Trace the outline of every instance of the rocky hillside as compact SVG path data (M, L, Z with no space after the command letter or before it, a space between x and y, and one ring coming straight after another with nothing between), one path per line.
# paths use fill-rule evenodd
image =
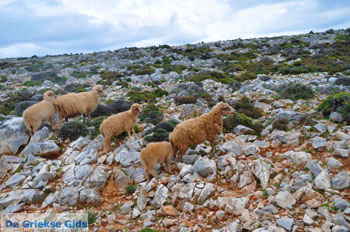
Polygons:
M333 232L350 231L350 125L350 55L350 29L281 37L223 41L175 46L132 48L86 54L73 54L0 60L0 208L4 212L88 212L91 231L207 231L286 231ZM218 137L215 157L209 156L210 146L207 142L191 148L180 164L175 158L171 166L173 174L168 174L162 166L156 166L161 181L146 182L139 152L149 142L166 140L177 123L209 111L219 101L224 101L236 109L236 113L224 118L224 133ZM68 122L54 132L47 124L33 136L28 144L29 135L21 117L23 110L42 99L42 93L49 89L60 95L70 92L88 91L97 84L104 85L105 95L90 121L85 125L80 117ZM137 136L130 142L124 133L113 140L113 152L102 154L103 137L99 133L99 124L109 115L127 110L133 102L142 103L143 111L136 126Z

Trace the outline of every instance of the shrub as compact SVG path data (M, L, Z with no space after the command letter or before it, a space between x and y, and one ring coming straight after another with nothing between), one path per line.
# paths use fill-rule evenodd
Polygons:
M49 80L53 82L61 85L65 83L67 79L66 77L59 77L55 72L51 71L45 71L47 72L36 73L38 74L33 74L31 80L34 81L40 81L41 83L46 80Z
M197 100L198 99L194 96L193 95L189 96L176 96L175 99L175 104L179 105L186 104L195 104Z
M259 134L263 129L263 127L261 123L254 123L252 119L247 116L243 114L239 113L236 112L235 114L231 116L231 115L223 119L223 131L227 133L232 133L235 127L239 125L243 125L248 127L254 130L256 134Z
M100 134L99 128L101 123L104 122L102 121L108 117L104 116L100 116L98 117L97 117L91 120L87 123L87 126L91 127L91 126L95 127L94 134L93 132L93 137L95 137Z
M336 94L330 96L321 103L317 108L318 111L322 112L323 116L327 118L328 118L331 112L337 112L342 114L344 121L350 122L350 93L344 92Z
M71 75L76 78L81 79L86 78L87 74L87 73L75 70Z
M147 75L147 74L149 75L155 72L155 69L150 67L144 67L140 69L133 70L133 74L138 75Z
M154 125L160 122L163 118L163 114L156 105L152 104L149 104L144 107L143 106L142 112L140 115L140 119L141 121L154 124Z
M152 91L148 91L146 90L142 91L139 89L134 88L128 92L127 96L129 96L130 100L135 103L148 102L153 102L155 101L157 97L161 97L165 95L168 95L168 92L159 88L156 88L156 89Z
M310 86L299 83L293 83L291 84L283 85L278 88L277 91L279 97L282 98L289 98L294 100L303 99L309 99L313 97L314 97L314 92Z
M335 39L336 41L341 42L349 42L350 40L350 34L340 34L336 36Z
M0 82L6 82L7 81L7 77L4 75L2 75L0 79Z
M142 229L138 232L160 232L160 231L149 228L148 229L147 227Z
M216 71L212 71L210 72L194 74L186 78L187 81L200 82L205 81L203 80L209 79L226 84L231 83L229 82L235 81L233 78L226 74L222 72Z
M133 185L129 185L125 186L125 191L128 195L132 194L136 191L136 187Z
M79 121L71 121L63 124L61 128L58 130L57 135L60 138L64 140L68 139L68 138L72 141L76 140L77 139L81 136L86 136L88 133L88 129L87 131L86 125Z
M275 129L286 131L288 130L288 127L289 119L284 117L281 117L279 118L275 121L274 121L272 125L274 130Z
M145 138L144 138L147 142L151 142L168 141L169 133L173 131L176 126L179 122L176 120L169 120L171 121L162 122L157 124L152 130L150 135L145 136Z
M258 108L253 106L250 102L249 98L245 96L243 96L239 101L234 104L234 107L238 113L240 113L252 118L256 119L262 116L263 115L263 111L262 110Z
M40 86L42 84L41 81L25 81L23 84L23 85L28 87L31 86Z
M97 218L98 212L90 212L89 210L88 215L88 224L90 225L95 224Z

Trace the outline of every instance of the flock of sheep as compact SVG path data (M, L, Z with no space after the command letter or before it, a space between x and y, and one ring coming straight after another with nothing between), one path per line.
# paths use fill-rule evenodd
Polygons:
M179 124L175 127L174 131L169 134L169 142L157 142L151 143L145 148L141 150L140 158L145 170L145 174L148 182L150 180L149 173L158 180L158 175L152 170L155 164L165 162L167 171L171 174L170 165L171 159L178 152L178 160L182 163L182 156L185 154L189 147L203 143L205 141L209 141L212 148L211 152L213 156L215 152L215 144L216 136L222 133L222 128L223 124L222 117L236 111L226 103L220 102L209 112L204 114L199 117L187 120ZM56 98L55 93L51 90L44 93L44 99L40 102L27 108L23 113L24 122L29 131L31 136L38 130L43 122L50 121L51 128L54 128L54 117L57 111L59 118L58 125L61 126L62 120L82 115L85 124L86 115L90 121L90 114L96 109L99 102L99 97L103 96L103 91L102 86L98 85L93 88L90 92L76 93L70 93ZM136 123L138 115L142 110L140 104L133 104L129 110L110 116L102 122L99 129L104 139L104 153L108 153L111 149L110 141L113 136L117 136L125 131L128 133L129 140L131 140L131 132L135 135L134 127Z

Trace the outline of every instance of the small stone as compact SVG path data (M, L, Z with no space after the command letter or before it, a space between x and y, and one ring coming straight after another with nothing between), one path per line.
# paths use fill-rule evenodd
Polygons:
M174 216L174 217L178 215L178 214L175 208L171 205L164 205L166 206L162 206L161 210L164 215L170 216Z
M338 159L330 158L328 161L327 165L329 169L334 170L336 170L343 166L343 165L340 161L336 160Z
M345 158L349 156L349 151L347 149L343 149L339 148L335 150L333 154L334 156L345 157Z
M225 215L225 211L223 210L218 210L215 214L216 218L221 221L224 217Z
M326 146L326 142L325 139L324 139L320 137L314 137L316 138L312 138L311 140L313 148L315 148L316 149L321 148Z
M293 218L285 217L280 218L282 219L277 219L277 225L281 226L282 227L288 231L291 231L294 223L294 219Z
M343 117L341 113L335 112L331 112L330 117L329 115L329 120L336 122L341 122L343 121Z
M247 145L249 146L245 147L244 151L245 155L255 155L259 153L260 151L260 149L254 144L250 144L252 145Z
M135 202L130 201L125 203L120 207L120 210L122 214L127 214L131 212L132 211L132 207L134 203Z
M315 179L315 185L317 188L325 190L330 188L331 186L331 181L329 173L327 171L323 170Z
M294 207L292 206L296 204L296 201L291 193L287 191L281 191L280 193L279 191L274 200L275 203L282 208L287 209L291 209Z
M344 172L340 172L332 178L332 186L336 189L342 189L349 188L350 186L350 175L348 173Z
M307 214L304 214L303 221L304 223L310 225L314 224L314 220L313 222L312 218L309 218L311 217Z

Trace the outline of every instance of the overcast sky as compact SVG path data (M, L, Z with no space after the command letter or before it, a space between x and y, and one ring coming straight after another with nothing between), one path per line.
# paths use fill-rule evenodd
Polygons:
M85 53L97 51L114 50L124 47L138 46L136 47L164 44L174 45L231 39L306 33L310 31L323 31L331 28L336 29L350 27L350 0L0 0L0 57L17 57L37 55L39 56L68 53Z

